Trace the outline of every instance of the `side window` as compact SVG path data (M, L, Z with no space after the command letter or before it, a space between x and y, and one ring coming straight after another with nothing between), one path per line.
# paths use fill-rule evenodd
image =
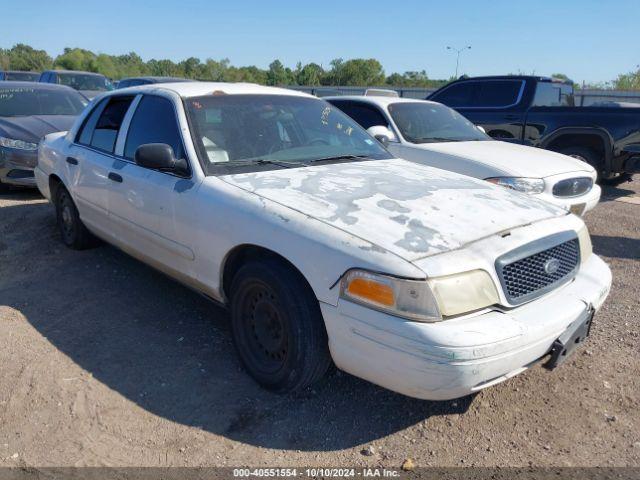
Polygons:
M492 80L490 81L481 82L479 94L472 106L477 107L485 107L502 108L511 106L517 104L520 99L520 94L525 81L517 80Z
M130 80L121 80L118 84L118 88L126 88L132 85Z
M91 112L86 118L76 138L76 142L87 146L91 144L92 135L99 117L106 104L109 99L104 99L97 105L94 108Z
M474 106L473 101L478 90L478 82L465 81L450 86L437 95L430 99L444 104L451 107L467 107Z
M374 106L363 103L351 101L334 101L333 104L358 123L365 129L367 129L373 126L388 126L388 122L379 110Z
M106 106L102 111L93 129L90 141L87 143L92 147L109 153L113 153L119 130L125 115L134 97L118 97L114 96L108 98Z
M172 101L162 97L150 95L144 95L139 103L131 122L128 132L124 152L124 157L134 160L135 150L141 145L151 143L162 143L170 145L173 149L176 158L185 158L185 153Z

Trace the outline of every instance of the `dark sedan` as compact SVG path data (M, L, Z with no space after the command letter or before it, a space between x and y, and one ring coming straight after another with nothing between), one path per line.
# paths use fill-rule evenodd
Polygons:
M71 88L63 86L37 83L9 81L0 81L0 189L4 185L35 186L33 170L37 162L37 150L40 139L50 133L69 130L77 115L81 113L87 102L83 96Z
M56 84L69 86L78 91L90 100L96 96L107 91L113 90L114 88L110 81L103 75L91 72L64 70L50 70L42 73L39 79L39 82Z
M18 71L0 71L0 81L18 81L39 82L40 72Z

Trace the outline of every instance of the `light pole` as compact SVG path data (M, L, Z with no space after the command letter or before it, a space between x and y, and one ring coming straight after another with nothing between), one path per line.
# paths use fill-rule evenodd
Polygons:
M456 67L455 76L454 78L458 79L458 75L459 61L460 55L464 50L471 49L471 46L466 46L462 48L458 49L454 48L448 45L445 49L454 51L457 55L456 60Z

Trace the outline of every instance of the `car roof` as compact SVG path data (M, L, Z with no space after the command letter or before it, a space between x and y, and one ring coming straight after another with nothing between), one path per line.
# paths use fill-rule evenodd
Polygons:
M0 72L5 73L23 73L36 74L40 74L40 72L38 71L30 71L12 70L0 70Z
M342 96L333 96L323 97L323 99L327 101L336 100L348 100L361 102L381 106L386 106L397 103L418 103L435 104L436 102L419 99L400 97L379 96L349 95Z
M76 74L80 74L87 75L104 77L104 75L96 72L81 71L71 70L59 69L56 69L52 70L46 70L41 73L61 73Z
M176 83L181 82L185 82L198 81L194 79L188 79L180 77L158 76L138 76L136 77L128 77L120 79L119 81L143 80L161 83L169 83L174 82Z
M35 82L23 81L0 81L0 88L8 87L13 88L19 88L21 87L30 89L45 90L72 91L77 93L77 91L70 87L62 85L56 84Z
M121 94L124 92L139 92L141 93L162 90L174 92L181 97L185 98L216 94L220 95L229 94L258 94L285 95L312 98L317 98L306 93L283 88L271 87L248 83L203 82L194 82L161 83L129 87L112 91L105 95Z
M558 79L559 78L545 76L527 75L491 75L487 76L461 77L451 83L458 82L476 80L526 80L544 82L563 83L570 84L574 83L570 80ZM446 87L446 85L440 88Z

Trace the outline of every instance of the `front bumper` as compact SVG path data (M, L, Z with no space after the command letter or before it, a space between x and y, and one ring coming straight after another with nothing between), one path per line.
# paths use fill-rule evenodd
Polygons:
M607 265L596 255L591 255L572 282L532 302L510 310L495 310L436 323L423 323L410 321L382 313L342 300L336 306L320 304L327 329L332 357L337 366L347 372L394 391L413 397L432 400L443 400L461 397L503 381L523 371L547 354L558 337L590 308L597 310L607 297L611 283L611 273Z
M572 212L581 215L593 209L599 202L601 195L601 186L594 184L590 191L583 195L572 197L557 197L546 191L536 196L548 202Z
M37 163L37 150L22 150L6 148L0 148L0 182L5 184L28 187L36 187L36 182L34 176L34 168Z

